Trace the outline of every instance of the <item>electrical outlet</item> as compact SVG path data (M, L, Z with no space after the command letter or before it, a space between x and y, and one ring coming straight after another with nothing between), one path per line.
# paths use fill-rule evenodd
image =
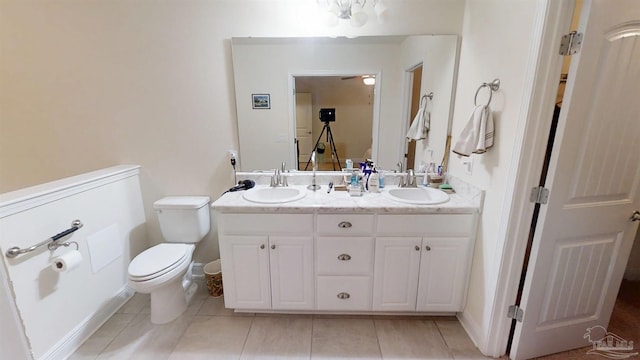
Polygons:
M461 161L464 167L466 175L472 175L473 167L473 159L471 158L469 158Z
M231 166L234 168L234 173L238 162L238 154L237 150L233 149L229 149L231 150L228 150L228 154Z

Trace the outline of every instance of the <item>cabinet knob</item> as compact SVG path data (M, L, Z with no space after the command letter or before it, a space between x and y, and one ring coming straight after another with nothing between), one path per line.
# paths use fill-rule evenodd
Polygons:
M350 294L345 292L342 292L337 294L337 298L342 299L348 299L350 298Z
M337 256L338 260L347 261L351 259L351 256L348 254L341 254Z
M431 247L430 246L426 246L425 249L427 251L431 251Z
M420 247L416 245L415 248L416 251L419 251L420 249Z
M274 245L273 243L271 246L271 249L275 249L276 247L275 243Z
M352 223L351 223L348 221L343 221L338 224L339 229L340 228L347 229L352 227Z
M261 244L260 247L260 249L265 249L265 245L263 244Z

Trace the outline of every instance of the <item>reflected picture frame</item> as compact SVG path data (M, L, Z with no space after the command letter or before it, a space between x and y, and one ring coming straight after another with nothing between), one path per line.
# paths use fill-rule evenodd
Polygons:
M269 109L271 108L270 103L270 94L252 94L252 108L255 109Z

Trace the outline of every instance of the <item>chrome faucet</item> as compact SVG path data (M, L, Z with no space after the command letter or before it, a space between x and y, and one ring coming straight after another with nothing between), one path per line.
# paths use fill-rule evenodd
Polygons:
M312 169L313 173L312 174L312 184L307 186L307 189L315 191L321 188L321 186L316 184L316 176L317 166L316 157L316 153L314 150L311 155Z
M399 187L413 187L413 188L417 187L416 175L413 169L408 169L406 174L403 173L403 177L401 178L399 183Z
M282 166L283 170L282 171L279 169L275 169L274 174L271 178L271 181L270 186L273 187L277 187L281 186L285 187L289 185L288 184L286 176L284 174L284 170L285 164L283 161Z

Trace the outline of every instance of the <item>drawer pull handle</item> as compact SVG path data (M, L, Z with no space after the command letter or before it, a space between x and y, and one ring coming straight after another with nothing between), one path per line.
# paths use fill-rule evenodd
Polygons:
M337 296L340 299L348 299L350 298L350 294L345 292L340 292L342 293L338 293Z
M431 247L429 246L427 246L425 247L426 251L431 251Z
M416 245L415 248L416 251L419 251L420 249L420 247Z
M261 244L260 247L260 249L265 249L265 245L263 244Z
M351 259L351 256L348 254L340 254L337 258L339 259L337 260L347 261Z
M352 227L352 223L351 223L347 221L343 221L338 224L339 229L340 228L347 229Z
M271 244L271 249L275 249L276 247L276 246L274 243L272 246Z

